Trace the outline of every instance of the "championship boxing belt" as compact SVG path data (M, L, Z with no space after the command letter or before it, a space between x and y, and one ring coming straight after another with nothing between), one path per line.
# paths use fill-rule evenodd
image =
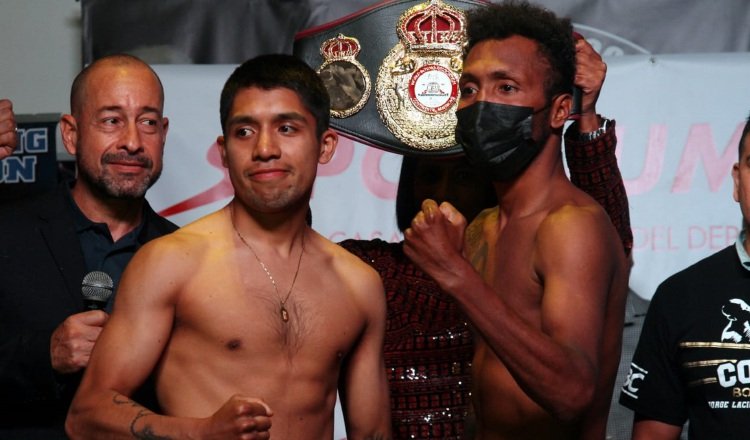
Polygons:
M331 127L354 140L395 153L410 155L455 155L462 151L455 141L456 111L459 94L458 81L462 68L462 56L466 41L466 25L464 10L486 4L483 0L398 0L382 2L333 22L300 32L295 38L293 53L318 71L331 97Z

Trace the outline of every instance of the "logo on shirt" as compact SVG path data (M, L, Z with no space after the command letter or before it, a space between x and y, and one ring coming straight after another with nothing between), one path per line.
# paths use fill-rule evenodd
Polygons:
M750 305L744 300L735 298L727 300L719 310L727 321L725 326L720 317L711 331L716 335L711 341L679 341L679 352L673 360L680 365L673 365L680 370L680 379L685 392L691 389L705 397L704 403L712 410L750 410ZM650 378L648 385L645 381L650 372L635 363L631 363L630 371L621 389L622 395L635 399L643 398L648 401L653 393L661 394L659 382L662 374L671 374L651 367L657 376ZM707 318L707 322L713 321Z
M622 388L622 392L626 394L635 399L638 398L637 394L639 390L640 384L646 377L648 371L640 367L636 363L631 363L631 366L628 375Z
M731 300L722 307L722 314L726 317L729 322L723 330L721 337L721 342L750 343L750 307L746 302L741 299L736 298Z

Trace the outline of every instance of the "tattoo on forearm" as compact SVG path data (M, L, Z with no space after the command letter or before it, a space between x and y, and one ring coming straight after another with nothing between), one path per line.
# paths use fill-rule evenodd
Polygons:
M143 417L154 414L153 412L143 407L139 404L126 396L119 394L115 394L113 397L113 402L117 405L128 405L137 408L141 408L133 419L130 424L129 431L135 439L144 440L171 440L171 437L158 435L153 432L153 428L146 423L143 428L139 430L136 429L135 425Z
M172 437L158 435L153 432L153 428L147 424L140 430L136 430L135 425L138 420L148 415L152 415L152 412L144 409L144 410L139 411L131 423L130 427L130 431L134 438L141 440L172 440Z
M113 397L113 402L117 405L128 405L134 407L138 407L143 408L141 405L129 398L121 394L119 394L115 393Z

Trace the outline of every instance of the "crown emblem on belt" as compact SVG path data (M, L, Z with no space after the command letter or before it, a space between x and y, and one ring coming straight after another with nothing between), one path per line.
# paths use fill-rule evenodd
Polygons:
M358 55L361 49L359 42L356 38L344 36L343 34L338 34L336 37L326 40L322 45L320 49L321 55L327 60L354 58Z
M401 17L397 31L400 40L408 46L409 50L420 51L448 51L461 53L466 38L465 33L466 21L463 12L445 4L440 0L433 0L428 4L420 4L406 11Z
M455 112L459 95L458 81L462 68L462 51L466 41L466 20L464 12L439 0L431 0L408 9L400 16L396 29L399 40L382 62L377 79L376 94L378 111L384 124L393 135L406 144L418 150L442 150L456 145L454 134L456 122Z
M346 118L356 113L364 107L370 95L371 87L371 82L369 73L363 65L355 60L361 49L360 43L356 38L339 34L335 37L324 41L320 48L320 52L325 61L317 70L329 94L331 101L331 116L338 118Z

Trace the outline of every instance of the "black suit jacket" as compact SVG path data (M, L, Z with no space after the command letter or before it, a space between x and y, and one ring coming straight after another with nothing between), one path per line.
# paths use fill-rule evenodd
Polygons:
M70 401L80 380L80 374L59 375L52 370L50 356L50 340L53 330L70 315L83 311L81 284L83 277L87 272L82 251L75 229L72 212L66 194L67 189L62 185L53 192L27 201L4 205L0 210L0 316L0 439L48 439L65 438L64 421ZM145 211L146 224L138 238L139 245L175 230L176 226L157 214L147 205Z

